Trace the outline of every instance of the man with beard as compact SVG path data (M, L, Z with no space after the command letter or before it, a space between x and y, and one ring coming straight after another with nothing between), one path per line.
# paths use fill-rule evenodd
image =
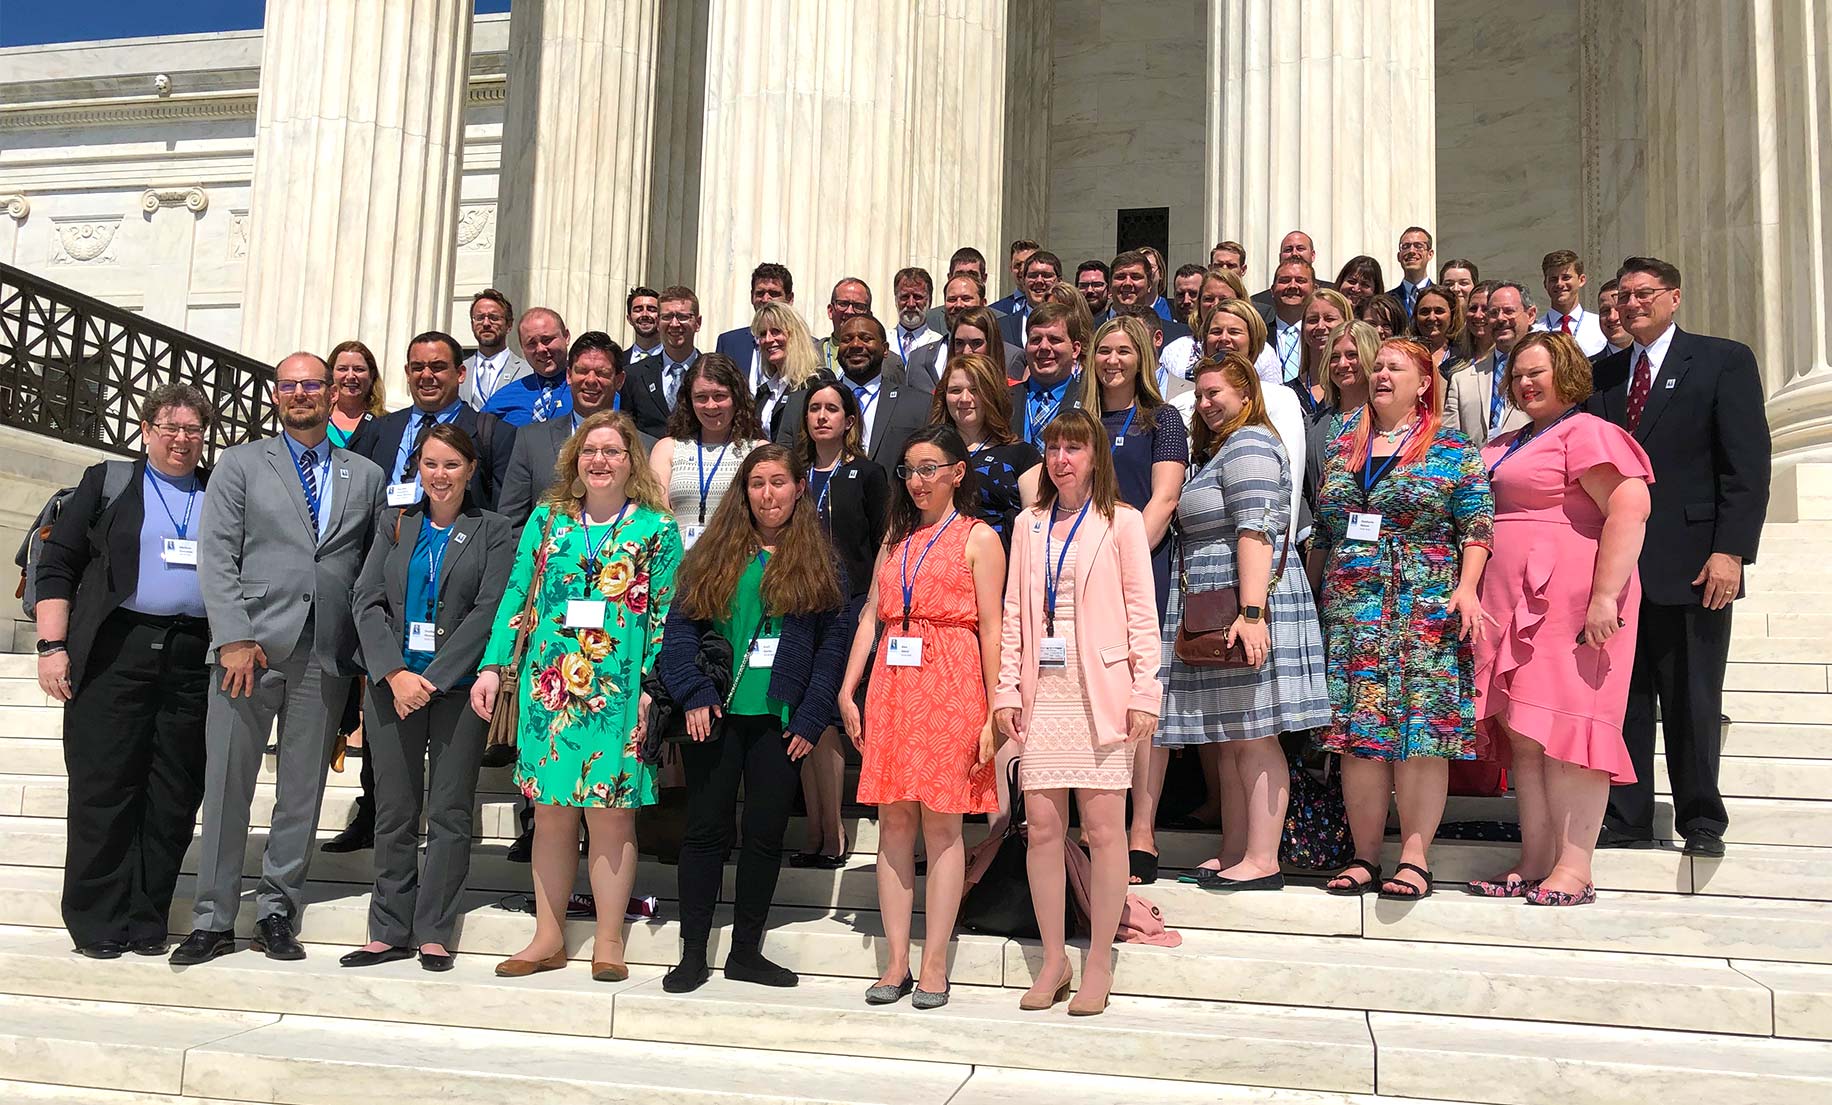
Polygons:
M1109 290L1109 270L1107 264L1096 259L1083 261L1078 267L1076 277L1076 286L1087 303L1096 327L1111 317Z
M898 271L893 278L893 291L898 313L898 323L893 333L894 343L900 359L907 364L912 354L928 346L942 341L944 336L939 330L927 326L926 318L933 295L932 277L926 270L919 267L909 267Z
M889 353L887 335L881 323L868 313L844 318L834 334L835 358L840 368L839 382L853 391L862 412L863 424L860 428L865 454L889 471L901 462L904 445L909 436L928 422L933 392L906 378L906 366ZM808 389L803 387L786 398L786 410L776 438L778 444L791 447L803 422Z
M463 362L464 373L458 397L474 410L481 410L499 389L535 371L530 364L507 345L507 332L514 313L509 300L495 289L486 289L473 296L469 317L478 350Z
M330 369L317 355L296 352L279 362L271 392L284 432L275 438L237 445L221 453L201 515L197 574L210 626L210 685L205 731L207 771L191 932L170 957L177 966L201 963L233 951L251 804L275 718L280 720L275 799L256 897L258 917L252 947L275 959L303 959L306 953L295 936L336 725L359 667L350 597L384 500L384 474L366 458L328 443Z
M631 329L631 342L625 354L624 368L627 373L631 365L645 358L656 355L661 351L660 312L659 293L647 286L638 286L631 289L626 298L626 319Z

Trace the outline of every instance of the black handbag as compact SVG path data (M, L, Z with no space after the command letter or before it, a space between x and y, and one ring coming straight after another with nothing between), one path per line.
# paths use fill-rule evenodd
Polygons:
M1288 749L1290 797L1280 847L1280 861L1290 866L1310 870L1337 871L1355 858L1355 847L1348 824L1340 774L1340 757L1332 754L1320 755L1321 767L1314 768L1305 763L1310 757L1304 740L1297 749Z
M1003 836L995 842L988 840L975 849L996 848L994 856L984 866L978 878L967 886L958 915L958 927L977 934L1033 940L1040 936L1028 880L1027 862L1028 840L1024 820L1024 798L1018 784L1018 759L1013 760L1008 770L1011 816ZM1073 899L1065 889L1066 931L1074 932L1076 916ZM976 857L969 857L969 870L977 866Z
M664 744L688 743L690 739L686 731L686 713L675 700L658 673L652 669L641 681L641 690L651 698L642 744L638 752L638 762L658 766L662 761ZM733 647L721 634L709 632L703 635L694 663L728 705L735 683L733 676ZM710 740L719 738L719 719L715 719Z

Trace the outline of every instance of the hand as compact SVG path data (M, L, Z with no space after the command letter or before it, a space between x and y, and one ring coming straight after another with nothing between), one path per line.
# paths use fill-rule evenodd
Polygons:
M496 669L489 669L480 673L473 684L470 696L470 704L474 713L487 722L492 719L494 708L501 686L501 675Z
M73 694L69 678L69 654L61 650L38 657L38 683L46 695L60 702L68 702Z
M842 692L838 699L838 705L843 730L855 749L863 753L865 744L865 738L861 713L852 694Z
M1000 734L1007 740L1023 741L1023 730L1021 712L1018 708L1005 707L994 710L994 722Z
M1742 558L1733 554L1721 553L1712 553L1692 583L1694 587L1703 586L1701 602L1707 609L1721 610L1737 597L1741 582Z
M632 731L631 742L639 746L643 743L646 732L646 721L652 705L652 697L646 692L640 695L637 721Z
M788 743L787 752L789 759L793 762L799 762L813 750L814 744L803 737L785 732L784 736Z
M397 715L403 719L426 705L437 691L436 687L417 673L403 669L387 675L385 680L393 696Z
M218 648L218 664L224 670L220 687L232 697L251 697L255 686L256 679L255 668L266 668L267 662L263 649L255 642L251 640L228 643Z
M977 764L983 766L991 762L996 752L998 742L996 738L995 724L993 717L989 715L979 734L978 743Z
M1128 733L1127 740L1132 743L1149 743L1158 728L1159 717L1144 711L1129 709L1127 713Z
M722 716L722 709L716 706L696 708L688 711L686 717L686 727L689 737L695 742L703 742L711 736L711 722L713 718Z
M1484 612L1473 588L1459 587L1453 591L1446 609L1459 621L1458 636L1459 641L1484 640L1486 633L1486 624L1496 621Z
M1588 605L1584 627L1578 639L1580 644L1601 648L1623 625L1615 599L1605 595L1592 596Z
M1237 641L1242 642L1249 665L1257 669L1263 665L1269 654L1270 646L1268 625L1263 618L1256 622L1249 622L1238 616L1226 632L1226 644L1230 649Z

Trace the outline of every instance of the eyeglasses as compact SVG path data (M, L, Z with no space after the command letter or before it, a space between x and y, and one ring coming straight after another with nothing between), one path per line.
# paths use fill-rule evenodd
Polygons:
M1430 248L1427 244L1418 242L1410 242L1408 243L1401 243L1398 248L1399 253L1420 252L1428 251Z
M201 425L164 423L152 423L152 428L163 436L175 438L187 437L200 439L204 436L205 430Z
M952 464L942 465L927 463L915 468L905 464L899 464L894 471L898 479L907 480L914 478L924 482L932 481L945 470L953 467Z
M606 448L582 448L579 454L580 459L588 461L602 458L607 460L616 461L628 455L628 451L622 448L614 447Z
M829 306L847 313L862 314L870 310L869 303L857 301L833 300Z
M667 312L660 315L660 320L665 323L691 323L697 316L692 313Z
M454 370L456 366L448 362L441 361L437 362L417 362L409 361L406 366L408 372L431 372L435 373Z
M284 396L300 393L310 396L314 396L322 392L326 386L325 380L299 380L275 381L274 390L277 394Z
M1630 289L1626 288L1618 288L1619 296L1643 305L1650 303L1655 296L1661 293L1675 290L1664 286L1656 286Z

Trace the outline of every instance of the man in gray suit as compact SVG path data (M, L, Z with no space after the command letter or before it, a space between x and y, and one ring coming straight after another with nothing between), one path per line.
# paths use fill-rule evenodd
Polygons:
M486 289L474 295L469 317L478 350L463 362L465 373L460 382L458 398L474 410L481 411L496 390L533 372L533 367L507 344L508 329L515 316L510 303L504 295L494 289Z
M1523 284L1503 283L1490 293L1488 315L1494 348L1488 355L1454 372L1447 383L1443 411L1444 424L1465 434L1479 448L1490 438L1520 427L1528 421L1526 414L1514 406L1506 392L1507 364L1517 343L1527 335L1538 312Z
M334 733L359 665L350 597L384 500L384 473L361 455L329 445L326 433L330 403L328 366L314 354L296 352L277 365L272 393L284 433L274 438L238 445L221 454L202 510L198 551L198 579L211 629L209 661L212 665L205 731L206 775L192 932L170 956L174 965L198 964L233 950L250 808L272 724L279 719L276 797L256 898L258 918L252 947L275 959L301 959L305 954L295 935Z

